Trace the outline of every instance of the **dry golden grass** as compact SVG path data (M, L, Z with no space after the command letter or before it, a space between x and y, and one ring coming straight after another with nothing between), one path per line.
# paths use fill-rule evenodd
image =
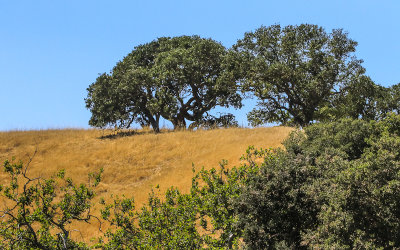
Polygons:
M174 186L185 192L190 189L192 175L192 162L198 171L202 166L207 168L216 167L222 159L228 160L230 166L238 165L240 157L249 145L266 148L279 146L292 129L285 127L272 127L251 129L239 128L208 130L171 132L165 131L159 134L139 130L135 135L110 139L100 139L100 137L112 133L111 131L91 130L56 130L0 132L0 162L13 157L25 163L37 148L37 153L32 161L28 174L33 177L40 176L47 177L65 168L67 176L72 178L76 183L87 183L87 173L104 168L103 180L97 189L97 194L106 198L112 194L134 196L137 204L142 204L147 200L148 194L155 185L159 184L162 192L170 186ZM96 225L84 227L81 231L85 238L98 235ZM0 184L6 181L4 173L0 170Z

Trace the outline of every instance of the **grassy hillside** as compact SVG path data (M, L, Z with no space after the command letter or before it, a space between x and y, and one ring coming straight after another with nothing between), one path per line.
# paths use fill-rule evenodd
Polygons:
M192 162L198 170L203 166L209 168L217 166L219 161L223 159L228 160L230 166L239 165L239 159L249 145L266 148L271 147L278 147L291 130L291 128L281 127L246 129L241 128L200 131L164 132L160 134L155 134L145 131L137 131L134 135L122 137L106 137L113 132L96 130L54 130L0 132L0 162L13 157L24 162L37 150L29 170L29 176L48 176L55 173L61 169L66 169L67 176L78 182L86 182L88 173L104 167L103 179L97 190L97 194L107 198L111 194L134 196L138 206L146 201L147 195L155 185L159 184L162 191L173 185L184 191L190 190L192 171ZM4 183L5 179L4 173L0 171L0 182ZM95 229L88 226L85 230L90 231Z

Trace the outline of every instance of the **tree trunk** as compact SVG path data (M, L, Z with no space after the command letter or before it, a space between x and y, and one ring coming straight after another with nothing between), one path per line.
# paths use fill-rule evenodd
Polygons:
M160 115L156 115L156 119L154 120L154 124L152 124L153 131L156 133L159 133L160 131L159 125L159 121Z
M151 119L150 122L151 120L151 125L153 129L153 130L155 133L159 133L160 131L159 127L159 123L158 120L159 120L156 116L156 119Z
M160 115L158 114L156 114L154 118L153 115L149 112L151 111L146 110L145 112L147 120L149 121L149 126L150 124L152 128L155 133L159 133L160 132L159 125L159 121Z
M186 128L186 122L184 116L182 114L178 114L177 117L173 118L174 119L170 122L172 122L174 127L174 130L185 130Z

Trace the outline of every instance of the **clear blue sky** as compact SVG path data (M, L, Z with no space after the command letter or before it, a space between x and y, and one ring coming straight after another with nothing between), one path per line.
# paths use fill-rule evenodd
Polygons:
M357 57L363 59L367 73L375 82L385 86L389 86L400 82L400 0L337 0L333 1L309 0L254 1L250 0L237 1L233 0L172 1L150 0L112 1L38 0L14 1L0 0L0 130L27 129L39 129L73 127L86 128L90 115L84 104L86 89L97 77L98 73L107 72L137 45L148 42L160 36L172 36L197 34L203 37L211 37L229 47L243 36L244 32L254 30L262 25L267 26L278 23L282 25L308 23L316 24L325 27L328 32L333 28L342 28L349 32L350 37L358 42ZM240 123L246 125L245 113L251 108L252 101L243 111L235 113Z

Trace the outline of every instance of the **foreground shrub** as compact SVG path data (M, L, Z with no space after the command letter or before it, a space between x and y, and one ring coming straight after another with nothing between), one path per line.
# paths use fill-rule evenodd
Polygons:
M225 169L227 162L222 161L219 169L202 170L195 174L192 180L192 186L190 194L183 194L174 188L170 188L162 199L153 192L149 197L148 203L139 210L135 209L133 198L115 199L112 204L106 204L102 212L102 217L114 227L106 233L104 249L148 249L152 248L163 249L198 249L206 247L223 249L238 246L242 231L235 227L237 219L232 200L240 194L242 186L247 179L248 174L256 171L257 166L253 163L230 169ZM265 151L249 150L246 159L250 162L255 154L260 154Z
M337 248L341 249L364 248L372 249L400 247L400 116L393 115L380 122L368 122L360 120L344 120L327 124L317 124L308 128L303 132L294 133L285 143L286 151L279 151L268 155L260 167L260 172L249 177L247 184L236 201L238 224L243 230L243 240L248 247L253 249L268 248Z
M198 249L204 244L199 234L196 229L197 211L196 207L190 196L181 194L177 189L172 188L167 191L164 202L153 192L149 197L148 203L139 211L135 210L133 199L125 198L116 198L112 204L108 204L102 212L102 217L110 223L117 230L110 230L106 233L107 243L101 247L105 249Z
M8 174L10 181L8 185L0 186L0 196L4 202L0 212L0 249L84 249L88 248L86 244L82 242L77 242L71 239L71 231L70 224L75 221L79 221L88 222L96 217L90 213L91 201L94 196L93 187L97 186L100 180L100 173L94 174L90 174L89 178L92 182L88 186L83 184L79 185L74 184L72 180L65 177L65 172L61 171L56 175L50 178L46 179L38 177L33 179L27 175L28 164L24 167L21 162L17 163L8 161L4 162L4 170Z

